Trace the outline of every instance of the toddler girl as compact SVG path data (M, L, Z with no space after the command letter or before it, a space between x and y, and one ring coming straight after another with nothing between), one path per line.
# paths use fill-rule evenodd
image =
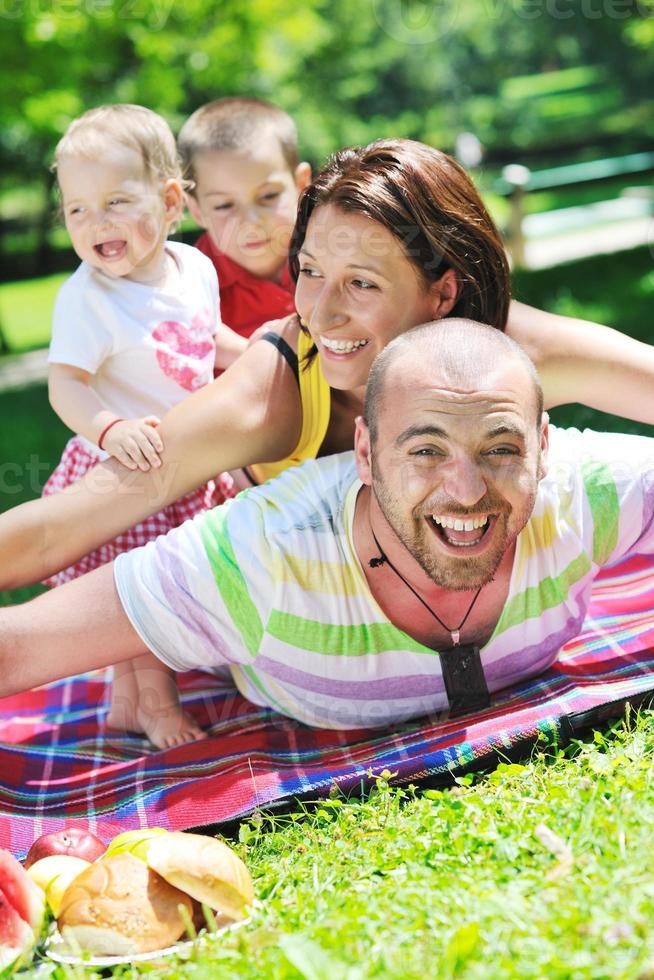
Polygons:
M212 380L214 366L227 367L246 343L219 320L217 277L212 263L196 249L166 240L183 213L184 195L174 138L165 120L148 109L133 105L114 105L91 110L72 123L55 150L55 165L66 227L81 264L57 295L49 357L49 394L52 407L74 433L43 491L48 496L75 482L89 469L110 455L129 469L157 467L165 448L157 431L160 417L185 396ZM154 658L143 657L116 668L109 726L145 731L158 746L168 746L200 737L204 734L181 708L174 679ZM232 492L226 477L199 488L47 581L54 586L84 573L182 523L186 519L223 501Z

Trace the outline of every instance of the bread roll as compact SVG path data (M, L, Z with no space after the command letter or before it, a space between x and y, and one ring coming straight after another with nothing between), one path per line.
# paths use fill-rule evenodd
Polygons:
M174 944L185 932L185 921L180 912L181 905L191 917L193 903L188 896L164 880L142 861L127 852L100 859L75 878L63 894L57 922L62 935L70 945L95 954L108 955L126 955L155 951Z
M242 918L245 914L245 906L252 903L254 896L252 881L249 872L241 860L227 845L212 837L181 832L172 832L157 838L151 842L147 855L147 864L168 882L202 903L234 920Z

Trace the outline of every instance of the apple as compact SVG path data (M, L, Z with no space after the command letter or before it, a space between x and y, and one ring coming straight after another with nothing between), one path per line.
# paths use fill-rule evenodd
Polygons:
M68 855L84 859L89 862L93 862L106 852L106 845L94 835L81 828L72 827L66 829L46 834L37 839L32 845L27 855L24 865L26 869L39 860L52 855Z

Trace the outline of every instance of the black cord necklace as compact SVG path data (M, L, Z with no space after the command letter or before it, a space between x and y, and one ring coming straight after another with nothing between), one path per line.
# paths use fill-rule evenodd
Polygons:
M379 557L371 558L368 563L371 568L376 568L383 564L387 564L441 626L444 629L450 633L454 648L460 644L460 632L467 620L478 598L483 587L483 583L476 592L459 626L453 629L446 625L442 620L398 570L386 555L378 541L370 522L370 530L376 546L379 552Z

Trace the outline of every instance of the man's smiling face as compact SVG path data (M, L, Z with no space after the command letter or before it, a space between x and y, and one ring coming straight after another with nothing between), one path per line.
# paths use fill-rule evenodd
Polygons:
M401 543L437 585L450 590L471 590L489 582L532 514L539 480L544 476L544 455L547 444L547 424L536 420L536 399L533 381L521 361L479 358L478 363L460 371L440 370L432 358L420 358L408 348L393 361L392 379L386 379L376 424L377 435L370 451L372 491L382 514Z

